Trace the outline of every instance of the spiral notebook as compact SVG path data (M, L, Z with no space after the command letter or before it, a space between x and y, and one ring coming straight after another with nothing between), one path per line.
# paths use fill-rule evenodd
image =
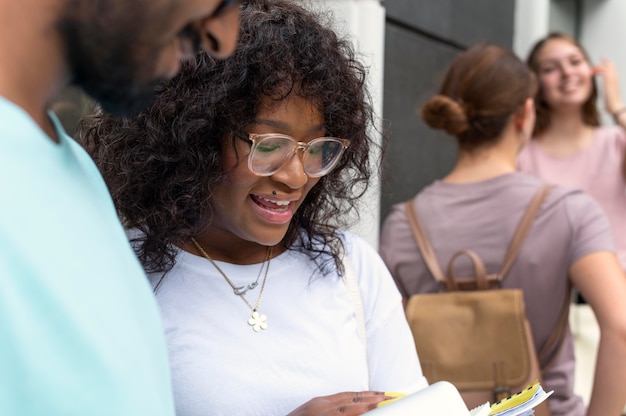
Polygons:
M548 398L553 392L545 392L540 383L536 382L521 391L493 404L487 403L470 410L466 406L459 392L454 385L444 380L433 384L422 390L404 397L400 398L366 413L369 416L396 416L417 415L440 416L528 416L533 414L533 408Z

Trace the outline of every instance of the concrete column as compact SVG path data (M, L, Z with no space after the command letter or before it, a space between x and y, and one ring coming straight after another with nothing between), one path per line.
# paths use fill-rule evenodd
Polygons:
M626 2L622 0L586 0L583 4L583 11L580 41L588 53L593 64L599 64L602 58L609 58L617 67L620 78L621 96L626 101L626 58L623 45L626 34L626 29L623 24L623 18L626 14ZM607 124L613 124L612 118L605 112L603 87L601 78L598 78L599 96L599 109L603 110L603 121Z
M319 0L320 7L325 7L333 10L337 23L337 31L341 34L345 34L354 40L356 49L360 54L365 64L369 69L368 87L373 99L373 104L379 120L382 116L383 76L384 54L385 10L378 0ZM377 249L379 238L380 210L380 183L379 178L375 177L363 198L359 210L360 220L352 231L364 238ZM379 155L371 155L375 157Z
M521 59L525 59L533 44L540 38L544 36L548 33L549 23L550 0L516 0L515 9L515 26L513 40L513 48L516 53Z

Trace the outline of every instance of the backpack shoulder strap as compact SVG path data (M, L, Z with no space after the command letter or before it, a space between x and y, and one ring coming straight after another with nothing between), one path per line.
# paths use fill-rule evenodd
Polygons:
M509 245L502 267L498 276L500 280L504 277L514 262L529 231L546 197L554 186L552 185L543 185L536 193L523 216ZM431 244L418 217L414 206L416 198L413 198L405 203L405 210L416 241L425 263L433 277L442 284L446 284L446 279L440 267Z
M564 341L568 323L572 289L571 281L568 280L566 295L562 305L561 310L554 329L551 333L549 338L541 349L538 354L538 360L542 370L544 370L550 366L554 361L558 354ZM554 346L556 347L550 360L544 363L547 355Z
M355 316L357 323L357 333L367 355L368 350L367 331L365 321L365 315L362 296L357 278L351 265L350 260L344 250L342 248L342 260L344 267L344 281L353 304L355 312ZM368 380L369 378L369 368L368 370Z
M432 246L418 217L414 207L415 197L405 203L405 208L409 222L413 232L415 240L421 253L423 259L430 272L435 279L442 284L445 284L446 279L440 267Z
M519 223L512 239L509 244L504 260L503 264L498 276L499 280L502 280L513 264L534 221L539 212L544 201L549 193L554 187L553 185L549 185L545 184L535 194Z
M501 280L506 275L514 262L529 231L544 201L555 185L546 184L539 189L531 201L526 211L522 217L508 248L503 265L497 277ZM541 350L538 354L538 359L542 369L544 369L551 365L559 350L562 344L568 321L571 288L571 284L568 279L566 295L557 320L555 328ZM550 361L544 364L546 356L555 345L558 345Z

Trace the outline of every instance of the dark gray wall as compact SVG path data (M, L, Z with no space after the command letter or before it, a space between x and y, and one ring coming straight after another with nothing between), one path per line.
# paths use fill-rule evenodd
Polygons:
M457 53L475 43L490 42L512 48L515 0L384 0L382 3L387 12L385 39L384 85L383 106L383 124L390 138L383 171L381 203L381 220L385 218L392 204L409 199L434 180L442 177L452 168L456 154L456 144L453 138L440 131L433 131L422 122L418 112L422 104L437 91L445 70Z

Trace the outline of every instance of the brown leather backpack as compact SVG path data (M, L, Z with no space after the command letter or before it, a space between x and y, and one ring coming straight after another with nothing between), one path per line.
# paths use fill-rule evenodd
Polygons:
M407 214L423 259L433 277L441 283L443 291L438 293L416 294L409 297L406 306L406 314L411 328L423 371L429 383L445 380L455 385L470 409L488 401L493 403L523 389L536 380L541 381L541 369L539 363L544 361L544 355L559 343L553 357L557 355L566 330L570 298L566 298L555 330L540 352L536 352L529 324L525 313L522 289L503 289L499 287L514 261L532 224L552 186L545 185L536 193L523 216L511 241L499 273L495 275L487 275L481 258L470 249L459 250L449 260L445 276L441 270L433 249L419 220L412 200L406 202ZM453 265L458 256L468 256L473 263L474 277L458 278L453 273ZM550 416L549 405L545 402L533 410L537 416Z

